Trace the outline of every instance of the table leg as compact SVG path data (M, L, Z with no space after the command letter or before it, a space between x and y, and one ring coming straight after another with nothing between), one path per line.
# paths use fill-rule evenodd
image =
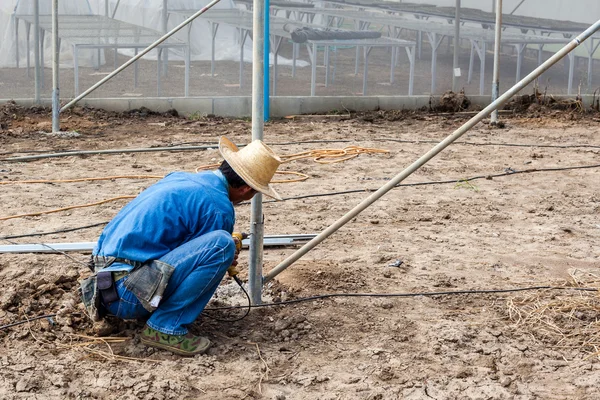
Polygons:
M296 64L298 48L298 44L297 43L293 43L292 46L292 55L293 59L292 70L292 77L295 77L296 71Z
M413 95L414 85L414 79L415 59L416 49L414 45L412 48L407 47L405 48L409 58L410 67L409 68L409 84L408 95L411 96Z
M75 45L73 45L73 54L74 76L74 82L75 96L79 96L79 84L78 73L79 69L78 56L78 47ZM60 45L59 48L60 50Z
M367 93L367 84L368 64L368 59L371 48L367 46L364 46L364 62L363 83L363 95L364 97Z
M328 45L325 45L324 51L325 55L324 54L325 74L325 87L328 87L329 85L329 50L330 50Z
M134 88L137 88L138 84L138 64L137 60L134 64ZM138 48L136 47L134 50L134 55L137 56L138 52Z
M15 17L13 17L14 22L15 26L15 55L16 67L19 68L19 64L20 64L19 60L20 56L19 51L19 20Z
M157 51L158 51L157 62L157 97L161 97L161 76L162 70L161 66L162 62L162 48L158 48Z
M30 23L26 23L26 35L27 51L26 56L27 64L27 70L26 68L27 73L27 77L30 77L30 35L31 25Z
M215 40L219 25L213 22L211 25L212 44L211 47L211 76L214 77L215 75Z
M480 89L479 94L482 95L484 94L485 74L486 51L486 42L482 40L481 44L480 59Z
M307 48L309 53L309 57L311 60L311 96L315 96L316 80L316 75L317 51L317 47L316 43L312 43L312 52L311 50L311 46L307 44Z
M575 56L573 52L569 52L571 53L568 53L569 64L568 83L568 93L566 94L571 95L572 93L572 86L574 73L575 61Z

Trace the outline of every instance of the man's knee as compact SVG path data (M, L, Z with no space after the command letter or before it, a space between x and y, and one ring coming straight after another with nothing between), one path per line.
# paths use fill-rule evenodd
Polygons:
M223 252L224 264L228 264L224 267L228 268L233 261L235 253L235 243L230 233L226 231L222 230L217 230L204 235L204 239L208 241L214 248L218 249L222 249Z

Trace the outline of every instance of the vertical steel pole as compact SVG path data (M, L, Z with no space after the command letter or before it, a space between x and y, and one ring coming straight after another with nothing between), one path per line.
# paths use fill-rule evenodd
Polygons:
M498 98L499 94L499 72L501 41L502 17L502 0L496 0L496 10L495 31L494 54L493 79L492 90L492 96L491 98L492 102ZM497 109L492 112L491 117L491 124L497 124L498 120L498 113Z
M264 124L264 78L265 66L264 59L265 41L265 5L264 0L253 0L253 53L252 106L252 140L262 140ZM251 216L249 260L249 291L252 304L260 304L262 300L262 274L263 252L264 224L262 208L262 194L258 193L253 198L251 204Z
M600 29L600 19L579 35L528 75L464 124L393 178L339 219L272 269L268 274L264 276L263 283L268 282L348 222L417 170L485 118L494 110L502 106L511 98L549 68L578 46L584 41Z
M460 34L460 16L461 0L456 0L455 11L455 21L454 19L455 26L454 43L453 66L453 78L452 90L455 94L458 89L458 83L459 77L457 73L459 61L459 56Z
M34 42L35 82L35 103L40 104L41 75L40 56L40 42L39 13L39 0L34 0Z
M270 48L270 0L265 0L264 5L265 9L264 16L265 14L264 35L264 56L265 60L264 79L264 121L268 121L270 117Z
M58 17L58 0L53 0L52 5L52 63L53 61L52 70L52 79L53 83L52 98L52 132L60 132L59 117L60 108L59 99L59 52Z

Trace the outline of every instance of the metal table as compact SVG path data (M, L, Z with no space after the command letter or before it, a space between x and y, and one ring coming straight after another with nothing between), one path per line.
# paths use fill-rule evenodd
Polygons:
M367 93L368 58L372 49L376 47L387 47L392 48L390 72L390 82L394 83L394 71L397 61L397 53L399 48L404 48L407 52L410 65L408 94L413 95L415 42L393 38L384 37L376 39L328 40L307 40L306 45L312 67L311 74L311 96L315 96L316 88L316 70L318 46L325 46L326 87L329 83L330 68L329 51L330 47L343 46L354 46L358 48L363 48L364 59L363 82L363 96ZM215 55L215 39L219 26L223 24L235 27L240 34L240 72L239 79L241 88L243 84L243 49L245 41L252 31L253 27L253 17L251 12L237 9L212 9L198 17L211 23L212 46L211 51L211 74L214 75ZM285 18L273 17L270 20L270 34L271 48L274 55L274 65L273 94L276 94L277 82L277 56L283 39L291 39L289 28L298 28L312 25L305 23L300 23ZM169 10L169 13L178 14L188 17L193 14L193 10ZM292 76L295 76L295 66L298 44L294 42ZM324 28L321 26L312 26L318 28Z
M432 80L431 85L431 94L436 92L436 76L437 50L444 37L455 37L454 26L437 22L402 18L402 17L376 12L338 9L311 8L299 9L289 9L295 17L313 21L316 15L321 15L325 17L327 26L340 26L347 19L354 21L355 27L360 30L367 30L372 24L381 25L387 27L390 37L398 38L404 29L424 34L427 38L432 50L431 69ZM469 40L471 44L471 49L469 67L468 82L471 82L474 60L474 54L477 53L480 61L480 95L484 94L485 62L486 46L494 43L495 37L493 31L486 29L469 26L463 26L460 33L461 38ZM535 44L539 46L538 61L541 65L541 51L546 44L564 44L569 40L563 37L553 37L510 32L504 32L502 39L503 44L513 45L517 52L516 82L520 81L523 51L528 44Z
M327 4L334 8L349 8L363 11L368 10L372 11L399 14L411 14L418 19L437 18L453 24L455 16L455 7L443 7L425 4L381 2L356 0L345 1L341 0L324 0L322 4ZM515 15L511 14L502 14L502 25L504 29L508 28L524 34L531 31L534 35L559 36L569 39L587 29L590 25L577 22ZM493 30L495 25L495 13L469 8L460 8L461 22L466 21L479 24L484 28ZM593 57L600 44L600 34L596 33L583 43L587 53L588 65L587 82L588 88L592 88L593 66ZM568 55L570 63L568 82L568 94L572 94L575 55L572 51Z
M114 49L115 53L120 49L128 48L134 50L136 54L139 50L147 47L162 36L159 32L150 29L103 16L97 15L59 15L59 48L62 41L68 42L73 48L73 56L75 95L79 94L79 72L78 54L80 49ZM162 49L178 48L183 51L185 62L185 96L189 96L189 60L190 56L188 44L174 38L170 38L158 46L158 67L157 90L159 97L161 90L160 79L161 57ZM15 21L15 35L18 43L19 21L23 21L26 25L27 39L27 69L29 74L30 63L29 56L29 33L35 17L31 15L14 15ZM44 33L52 31L52 21L50 15L39 15L40 46L43 50ZM137 86L137 62L134 73L134 85ZM17 68L19 61L18 45L16 50ZM44 65L43 51L41 53L41 65ZM99 58L95 61L99 64Z

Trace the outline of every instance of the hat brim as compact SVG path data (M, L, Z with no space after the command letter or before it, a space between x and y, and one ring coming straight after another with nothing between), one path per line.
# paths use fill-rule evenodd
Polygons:
M219 150L221 154L235 172L252 188L261 193L278 200L282 200L281 197L270 184L265 185L257 182L242 164L237 154L239 150L237 146L223 135L219 142Z

